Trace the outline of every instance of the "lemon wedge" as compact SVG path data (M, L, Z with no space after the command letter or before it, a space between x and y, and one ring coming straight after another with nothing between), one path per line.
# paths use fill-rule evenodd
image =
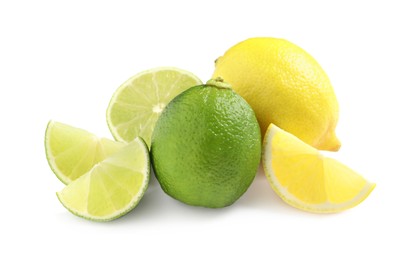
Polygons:
M292 206L306 211L318 213L328 213L339 212L353 207L365 200L374 188L375 184L368 181L360 175L348 167L336 160L324 156L316 149L305 143L293 135L272 124L271 123L266 132L263 149L262 161L266 176L272 187L279 197Z

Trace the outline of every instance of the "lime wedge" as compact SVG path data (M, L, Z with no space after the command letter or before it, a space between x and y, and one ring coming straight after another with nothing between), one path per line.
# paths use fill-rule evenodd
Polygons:
M95 165L116 152L126 145L125 143L119 142L104 138L99 138L93 134L85 130L77 128L61 123L53 121L50 121L47 126L45 137L45 146L48 163L55 174L63 183L68 184L81 176L90 170Z
M114 154L94 166L90 171L68 185L64 189L57 193L58 198L63 205L71 212L76 215L90 220L99 221L109 221L120 217L126 214L136 206L144 194L147 188L150 176L150 164L148 150L144 141L138 137Z
M107 111L107 122L110 130L116 140L128 142L132 141L135 137L139 136L143 138L149 148L151 143L151 137L156 121L166 105L176 96L190 87L202 84L201 80L190 72L171 67L161 67L144 71L130 78L117 89L110 102Z

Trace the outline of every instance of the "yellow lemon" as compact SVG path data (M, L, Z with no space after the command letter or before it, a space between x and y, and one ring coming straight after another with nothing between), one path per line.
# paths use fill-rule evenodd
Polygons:
M268 129L265 136L264 143L262 161L266 175L274 191L286 202L292 206L307 211L319 213L329 213L342 211L346 209L354 207L367 198L376 185L368 181L360 175L343 164L334 159L323 156L318 150L308 145L293 135L271 124Z
M221 57L217 59L213 78L220 77L232 84L234 90L248 102L254 110L264 135L268 126L272 123L293 134L308 144L318 149L336 151L340 148L341 144L335 134L335 130L338 119L338 104L335 94L328 77L316 60L301 48L286 40L273 38L250 38L233 46Z

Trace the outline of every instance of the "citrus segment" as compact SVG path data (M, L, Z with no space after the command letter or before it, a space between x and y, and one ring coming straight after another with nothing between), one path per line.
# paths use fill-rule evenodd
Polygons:
M94 166L89 172L72 182L59 192L57 192L57 196L64 207L74 214L81 217L97 221L109 221L124 215L134 208L139 202L148 186L150 169L148 150L144 142L141 138L137 138L117 152Z
M87 172L96 164L121 149L126 144L103 138L99 138L93 134L85 130L77 128L61 123L53 121L50 121L47 127L45 137L45 144L47 160L51 168L55 174L63 183L68 184Z
M189 72L177 68L167 67L161 67L142 72L132 77L120 86L114 94L109 104L107 111L107 121L110 130L116 140L128 142L138 136L142 137L149 147L151 142L151 137L155 123L166 105L176 96L185 90L193 86L201 84L201 82L196 76Z
M334 159L323 156L319 151L299 139L293 135L271 124L268 129L265 136L262 161L266 175L273 189L284 201L293 206L307 211L324 213L341 211L356 206L368 196L375 186L360 175L343 164Z

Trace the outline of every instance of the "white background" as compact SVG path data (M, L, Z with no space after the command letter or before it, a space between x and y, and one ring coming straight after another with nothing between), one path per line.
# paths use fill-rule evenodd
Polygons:
M369 258L380 259L398 259L399 214L398 129L398 41L399 10L393 1L250 1L214 1L210 4L203 1L75 1L0 1L0 105L1 121L0 234L1 240L0 259L149 259L354 259ZM339 214L319 215L302 212L285 204L271 190L261 170L249 190L232 206L221 209L191 208L164 195L154 177L144 198L134 211L120 219L109 223L90 222L72 215L60 204L55 195L63 186L47 165L43 142L47 122L52 119L86 129L101 136L111 137L106 125L105 111L112 94L118 86L131 76L143 70L159 66L174 66L191 71L206 81L213 72L213 61L235 43L256 36L268 36L285 38L305 49L317 59L332 80L340 105L340 118L337 133L343 145L339 152L331 154L377 184L371 195L357 207Z

